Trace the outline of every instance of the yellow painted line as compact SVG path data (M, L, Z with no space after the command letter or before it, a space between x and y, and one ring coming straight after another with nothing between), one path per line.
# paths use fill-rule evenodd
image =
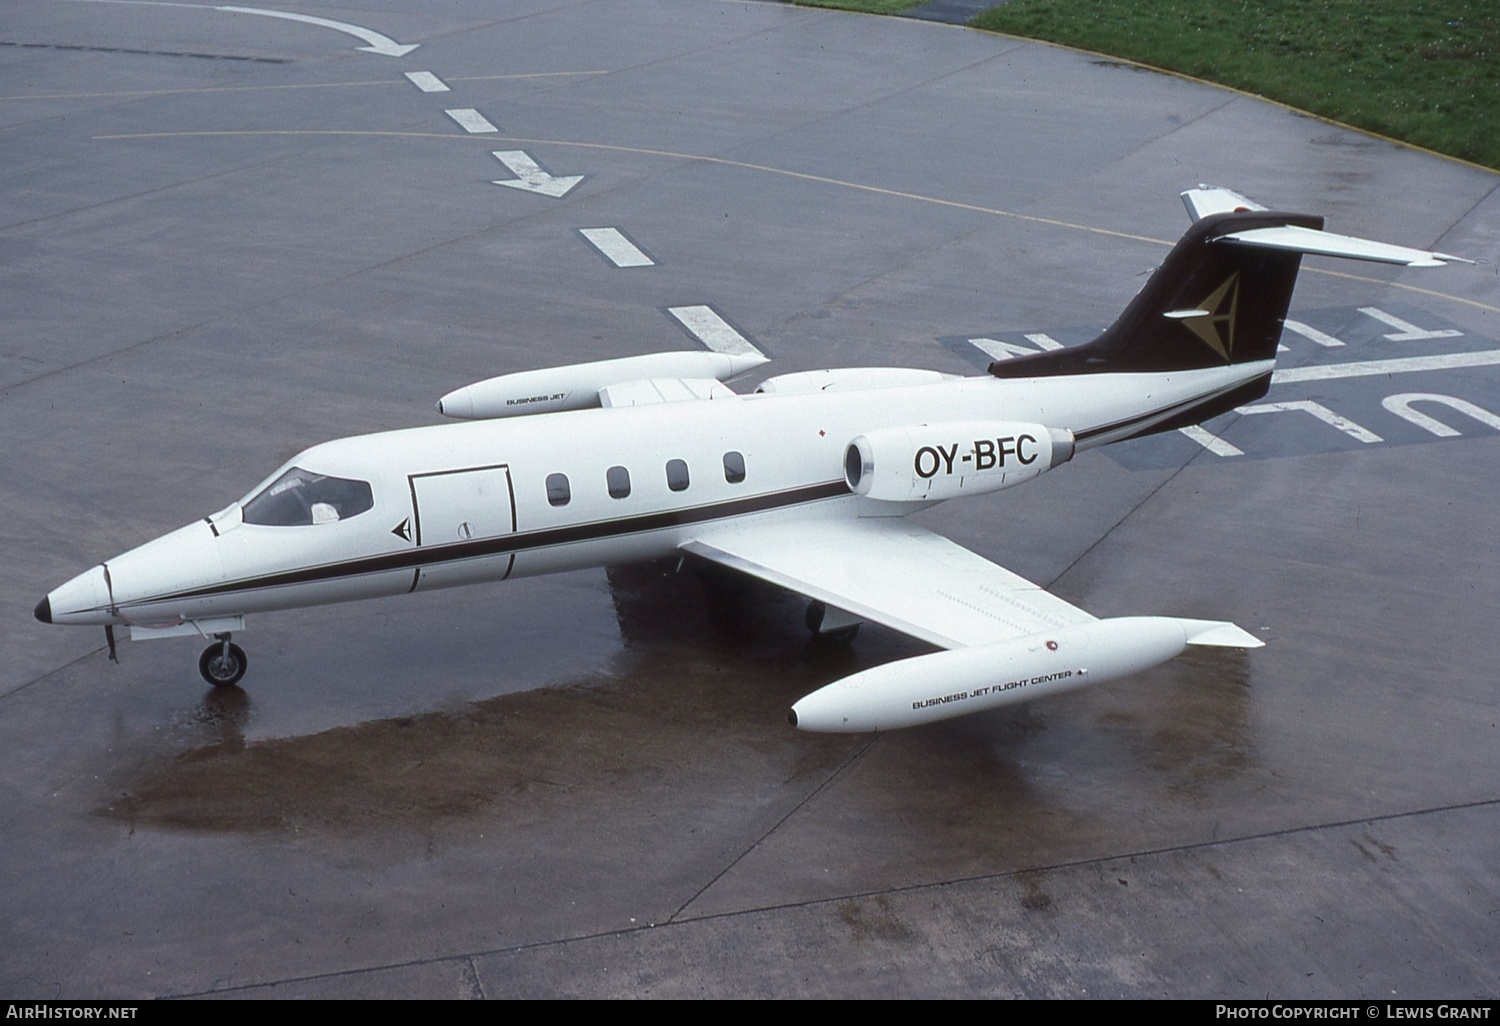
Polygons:
M1490 312L1500 313L1500 308L1475 300L1417 286L1350 273L1318 268L1304 268L1305 271L1349 280L1379 284L1425 295L1430 297L1448 300Z
M0 96L0 102L38 100L144 97L237 92L253 92L314 89L361 88L401 85L410 86L409 82L403 78L361 81L247 86L209 86L174 89L142 90L84 93L56 93ZM587 70L475 76L448 79L453 82L522 80L557 77L585 77L603 75L610 72L598 70Z
M445 81L462 82L495 81L502 80L556 77L596 76L610 74L608 70L583 70L579 71L568 71L546 72L450 77Z
M487 135L482 140L487 147L499 141L516 144L567 147L662 157L745 169L895 198L1165 247L1173 246L1173 241L1052 218L877 186L782 168L719 157L652 148L578 141ZM96 140L123 140L194 137L275 136L317 136L423 138L475 142L475 137L446 133L342 130L226 130L95 135ZM1434 290L1383 279L1317 268L1304 268L1305 272L1376 284L1445 300L1500 314L1500 307Z
M448 133L394 131L384 130L344 130L311 129L307 130L211 130L104 134L93 136L94 140L107 141L172 138L215 137L284 136L294 137L303 136L341 136L442 139L453 141L473 141L467 136Z
M661 156L752 170L885 196L1014 219L1169 247L1171 242L1150 237L1045 217L897 190L781 168L724 158L662 150L606 144L537 139L512 138L506 141L531 145L554 145Z
M1014 219L1162 246L1171 246L1171 241L1073 222L897 190L781 168L701 154L610 144L502 136L485 136L487 146L499 142L581 148L662 157L741 168L881 195ZM213 130L96 135L94 139L104 141L202 137L287 136L425 138L472 142L471 137L442 133L362 130Z

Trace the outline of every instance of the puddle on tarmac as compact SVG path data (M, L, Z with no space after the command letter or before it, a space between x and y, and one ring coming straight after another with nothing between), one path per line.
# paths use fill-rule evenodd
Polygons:
M374 720L297 736L245 740L251 698L237 689L208 693L197 707L121 766L109 796L95 811L132 826L222 832L304 832L429 831L436 825L574 798L584 805L628 779L665 789L675 777L758 759L767 780L782 781L823 766L857 741L800 734L786 726L785 710L793 700L835 678L924 648L899 636L870 628L855 650L809 644L802 627L799 601L766 586L709 580L710 588L647 567L609 573L624 644L610 671L551 686L415 714Z

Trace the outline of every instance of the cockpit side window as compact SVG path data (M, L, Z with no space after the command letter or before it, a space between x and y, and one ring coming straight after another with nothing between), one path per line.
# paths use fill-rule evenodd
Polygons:
M265 526L299 526L328 523L349 519L372 508L374 499L368 482L315 474L295 466L245 503L242 514L244 523Z

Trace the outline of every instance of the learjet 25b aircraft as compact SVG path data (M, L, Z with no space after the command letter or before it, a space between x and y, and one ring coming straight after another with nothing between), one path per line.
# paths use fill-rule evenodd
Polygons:
M869 619L945 650L881 665L831 683L794 703L788 719L802 730L855 732L911 726L1050 695L1141 671L1196 645L1254 648L1262 643L1230 622L1160 616L1099 619L946 539L904 520L907 514L947 499L998 491L1035 478L1088 448L1199 423L1266 394L1302 253L1432 267L1457 258L1323 232L1321 217L1273 212L1231 191L1203 185L1182 195L1195 222L1112 326L1088 344L995 362L981 378L902 368L841 369L772 376L752 394L736 394L721 382L768 361L759 351L661 353L505 375L459 389L440 400L440 412L466 421L336 440L308 449L228 508L91 568L50 593L35 609L43 623L104 625L114 655L114 625L128 625L133 640L197 634L212 639L199 664L209 683L232 686L245 673L246 654L229 639L251 613L691 554L808 596L808 625L821 635L847 636Z

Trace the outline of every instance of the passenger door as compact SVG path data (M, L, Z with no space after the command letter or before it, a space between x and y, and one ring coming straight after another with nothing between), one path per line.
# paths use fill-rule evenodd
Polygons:
M515 558L505 542L516 530L514 494L508 465L503 464L409 475L413 505L413 540L420 549L431 550L433 560L420 566L412 590L433 588L508 577Z

